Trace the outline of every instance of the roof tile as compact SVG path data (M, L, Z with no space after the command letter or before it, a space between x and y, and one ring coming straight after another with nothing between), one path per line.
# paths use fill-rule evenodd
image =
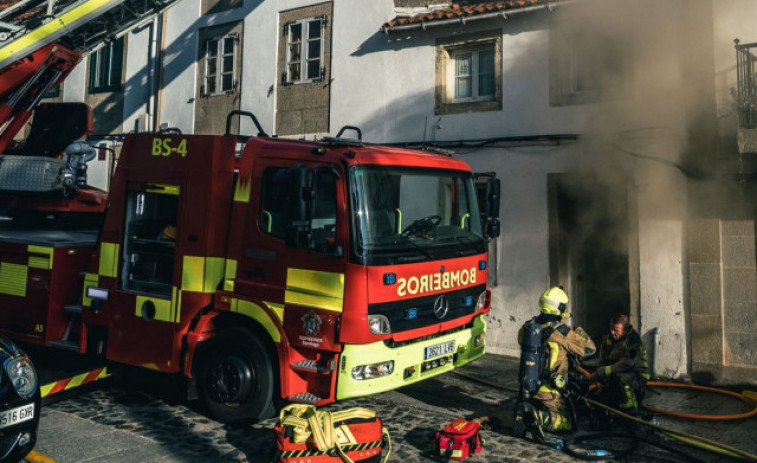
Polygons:
M546 4L553 0L514 0L492 1L469 1L462 0L452 3L449 7L430 12L404 17L397 17L387 22L383 27L391 27L401 25L420 23L426 23L446 19L464 18L488 13L505 12L509 10L517 9L537 5Z

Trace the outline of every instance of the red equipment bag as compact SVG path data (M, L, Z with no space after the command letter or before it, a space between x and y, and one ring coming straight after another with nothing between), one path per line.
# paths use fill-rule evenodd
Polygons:
M279 463L299 463L305 461L311 463L383 463L387 461L391 450L391 444L387 430L383 426L381 419L375 416L375 412L364 408L355 408L333 412L318 411L313 405L294 404L283 408L280 413L279 423L275 427L277 453L273 461ZM383 446L387 447L386 455L382 458Z
M480 436L480 423L476 421L470 421L463 419L456 419L451 422L442 430L436 432L436 444L439 455L454 460L462 460L473 454L477 453L483 450L483 441Z

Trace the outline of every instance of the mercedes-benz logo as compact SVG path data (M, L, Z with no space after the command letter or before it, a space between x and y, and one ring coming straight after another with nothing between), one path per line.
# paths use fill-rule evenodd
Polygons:
M433 311L436 318L440 320L446 317L449 311L449 304L448 299L445 295L441 295L434 300Z

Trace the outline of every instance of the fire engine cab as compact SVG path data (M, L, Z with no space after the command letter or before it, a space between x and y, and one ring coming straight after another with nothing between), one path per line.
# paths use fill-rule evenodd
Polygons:
M473 175L467 163L448 155L368 145L356 139L328 138L317 142L267 137L253 116L260 132L258 137L191 135L152 133L127 135L112 182L101 229L93 231L56 228L55 221L41 221L37 229L10 221L0 228L0 333L21 341L99 355L110 361L181 375L187 379L189 398L199 398L209 416L223 422L270 416L279 400L323 405L343 399L386 391L426 379L470 362L484 354L485 315L489 310L487 238L498 234L499 187L495 178L488 181L483 206L488 214L488 229L483 228Z

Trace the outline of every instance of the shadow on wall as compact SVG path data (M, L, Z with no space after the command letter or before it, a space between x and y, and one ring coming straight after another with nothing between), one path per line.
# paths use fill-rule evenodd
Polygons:
M219 14L209 20L205 17L200 18L187 25L180 35L163 49L162 60L161 82L158 83L159 89L165 88L170 84L187 69L191 68L198 60L198 30L203 27L214 26L234 21L251 13L261 4L263 0L245 1L242 8L232 10L227 22L223 14ZM150 67L147 63L123 84L123 91L110 94L99 102L93 109L106 121L103 125L98 125L98 131L103 133L120 132L123 121L132 117L141 105L125 108L120 103L124 95L139 93L144 86L149 85ZM177 4L174 8L179 8L181 4ZM122 110L123 114L114 114Z

